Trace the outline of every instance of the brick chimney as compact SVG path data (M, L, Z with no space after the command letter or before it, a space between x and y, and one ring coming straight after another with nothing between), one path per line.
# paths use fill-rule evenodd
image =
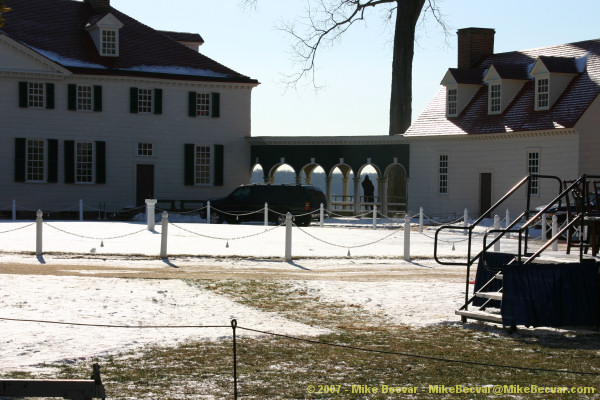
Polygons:
M99 14L108 11L110 8L110 0L83 0L87 3L90 4L94 12Z
M494 40L495 30L486 28L476 28L472 27L470 28L459 29L457 32L458 38L458 68L471 68L479 61L481 57L485 57L493 54L494 50Z

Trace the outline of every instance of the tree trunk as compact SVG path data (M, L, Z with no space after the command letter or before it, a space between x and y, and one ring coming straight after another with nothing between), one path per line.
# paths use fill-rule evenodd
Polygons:
M424 5L425 0L397 0L396 18L394 39L392 73L389 134L394 135L403 134L410 127L412 109L411 105L412 101L412 65L414 53L414 46L416 25Z

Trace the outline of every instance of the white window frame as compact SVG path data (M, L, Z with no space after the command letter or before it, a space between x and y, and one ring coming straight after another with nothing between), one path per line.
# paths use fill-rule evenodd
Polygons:
M540 174L540 153L538 149L532 150L527 150L527 170L528 174ZM539 179L536 177L532 177L530 184L530 190L529 194L532 196L540 196Z
M37 183L46 182L46 176L47 170L46 166L47 154L47 149L46 140L42 139L26 139L26 169L25 174L26 178L26 182ZM33 170L37 168L37 172ZM41 175L39 171L41 168ZM41 146L41 152L39 150ZM33 157L37 155L39 157ZM33 152L37 149L37 151Z
M212 185L213 181L214 161L214 149L212 145L200 144L194 144L194 184L197 186L207 186ZM207 162L202 156L202 152L206 153L207 149L209 158Z
M457 116L458 112L458 89L456 88L448 88L447 91L447 103L446 108L447 116L451 117L456 116Z
M550 107L550 79L548 75L545 75L540 77L536 77L535 82L535 110L548 110Z
M93 87L90 85L76 85L76 109L79 111L93 111Z
M74 169L75 183L80 184L93 184L95 181L95 146L94 142L75 142L74 153ZM83 146L87 147L89 152L87 155L80 152ZM87 156L87 160L83 158Z
M448 194L448 183L449 161L449 157L448 153L439 154L438 161L438 194L444 196Z
M100 31L100 40L101 56L111 56L115 57L119 55L119 33L118 29L112 29L102 28Z
M502 85L499 83L493 83L495 84L490 84L489 89L489 99L488 108L489 106L488 113L491 114L500 114L502 110L501 100L502 92Z
M196 116L201 117L210 117L212 112L212 97L211 93L198 92L196 95Z
M148 114L153 112L153 95L154 90L152 89L138 88L138 113Z
M27 82L27 100L28 108L36 108L40 109L45 108L45 100L46 95L45 88L45 84L37 82Z
M136 155L140 157L152 157L154 156L154 152L153 143L147 142L137 142L136 149Z

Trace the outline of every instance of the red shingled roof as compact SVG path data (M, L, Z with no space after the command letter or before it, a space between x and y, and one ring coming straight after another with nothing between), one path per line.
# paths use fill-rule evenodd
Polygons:
M17 41L37 51L75 73L147 76L161 76L183 79L229 81L254 83L258 82L176 42L163 34L112 8L108 11L125 25L119 30L119 57L104 57L100 56L89 33L85 29L85 25L104 16L94 13L90 5L84 2L69 0L5 0L4 4L14 9L7 18L6 23L0 32ZM67 59L79 61L80 63L66 62Z
M562 128L573 128L586 110L600 93L600 39L522 51L494 54L484 59L475 69L486 70L492 65L500 67L499 72L503 77L522 76L524 67L530 69L540 56L550 72L568 72L577 74L549 111L534 111L534 83L532 79L526 82L515 98L501 115L488 115L488 88L484 84L462 113L457 117L446 118L446 89L442 87L422 113L406 132L405 136L464 134L490 134L508 132L547 130ZM514 65L514 70L507 70L506 65ZM581 66L585 62L585 69L581 73Z

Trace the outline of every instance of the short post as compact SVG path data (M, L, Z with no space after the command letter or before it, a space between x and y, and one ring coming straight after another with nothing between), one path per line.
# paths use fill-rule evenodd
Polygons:
M375 205L373 206L372 221L372 228L375 229L377 228L377 205Z
M43 248L42 244L43 238L43 218L42 220L43 213L40 209L36 213L36 256L39 256L38 257L43 255Z
M507 230L511 223L510 217L510 213L509 209L506 210L505 221L506 219L505 226ZM508 231L506 234L506 238L508 239L510 238L510 234Z
M12 202L12 220L16 220L16 200L13 199Z
M147 207L146 211L147 217L147 229L150 231L154 231L155 225L155 206L158 200L154 199L145 199L145 200Z
M494 229L498 230L501 229L500 221L500 217L497 215L495 215L494 218ZM494 250L495 252L499 252L500 250L500 240L497 240L494 244ZM494 236L496 238L498 238L500 236L500 232L496 232Z
M324 223L324 204L322 203L320 203L320 227L323 227Z
M541 241L545 243L547 240L547 214L545 213L543 213L541 219L542 217L541 224Z
M162 227L161 232L161 242L160 257L164 259L165 258L167 258L167 249L168 227L168 214L165 210L162 214L161 227Z
M207 208L206 219L206 223L210 223L211 219L211 206L210 201L207 201Z
M268 204L269 203L265 202L264 207L264 226L267 227L268 225Z
M424 212L423 207L420 207L419 218L419 233L421 233L423 232L424 220Z
M292 248L291 250L292 244L292 215L289 211L286 215L286 227L285 250L285 260L287 261L291 261L292 259Z
M79 220L82 221L83 221L83 201L81 198L79 201Z
M463 224L464 228L467 228L468 226L468 212L467 208L464 209ZM464 229L464 235L468 235L468 229Z
M404 226L404 260L406 261L410 261L410 218L408 214L408 212L405 217Z
M558 224L557 217L558 216L554 215L552 217L552 237L554 237L557 235L558 231ZM556 239L552 244L552 250L554 251L558 251L558 239Z

